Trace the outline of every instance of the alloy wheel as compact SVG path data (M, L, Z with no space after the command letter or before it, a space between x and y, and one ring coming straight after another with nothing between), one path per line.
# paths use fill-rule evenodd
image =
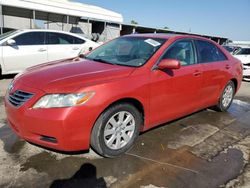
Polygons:
M120 111L111 117L106 124L104 130L104 140L107 147L113 150L117 150L122 148L128 144L133 136L136 127L135 124L135 119L131 113L127 111Z
M234 93L232 85L227 85L227 86L224 91L223 93L222 100L222 104L224 108L227 108L230 104L233 98L233 93Z

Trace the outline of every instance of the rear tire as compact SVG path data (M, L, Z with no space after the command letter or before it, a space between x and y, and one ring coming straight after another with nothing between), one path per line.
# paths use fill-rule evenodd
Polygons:
M96 122L93 128L91 135L91 145L94 150L99 154L105 157L116 157L124 153L131 148L133 144L139 135L140 127L142 124L142 118L141 114L136 107L128 103L121 103L110 107L102 113Z
M223 91L219 99L217 106L215 106L215 110L222 112L223 112L227 111L231 104L233 100L235 93L235 87L234 83L230 80L227 84L223 90Z

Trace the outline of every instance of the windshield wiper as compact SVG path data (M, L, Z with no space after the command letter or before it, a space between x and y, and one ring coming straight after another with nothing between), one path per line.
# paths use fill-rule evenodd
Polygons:
M95 58L91 59L93 58L89 58L89 60L93 60L94 61L108 64L116 65L118 64L114 63L104 60L100 58Z

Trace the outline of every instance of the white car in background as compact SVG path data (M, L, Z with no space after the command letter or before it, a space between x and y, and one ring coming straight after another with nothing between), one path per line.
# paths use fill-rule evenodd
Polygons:
M242 47L241 49L234 54L234 58L235 57L241 61L243 65L243 79L247 81L250 81L250 47Z
M233 54L237 52L240 48L239 46L227 45L222 45L222 47L226 49L230 54Z
M67 58L72 58L85 53L99 46L99 44L90 40L72 33L60 31L47 30L37 29L36 30L32 29L33 30L17 30L6 33L0 36L0 75L13 74L21 72L27 68L35 65L51 61L59 60Z

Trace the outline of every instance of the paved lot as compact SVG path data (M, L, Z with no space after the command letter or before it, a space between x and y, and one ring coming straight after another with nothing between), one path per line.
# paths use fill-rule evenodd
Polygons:
M183 118L142 134L131 151L121 157L114 159L101 158L92 151L83 154L67 155L50 152L27 143L17 138L6 124L3 106L3 96L11 77L0 80L0 187L116 187L177 187L194 188L207 187L211 188L216 187L250 187L250 166L248 165L250 149L250 83L244 82L240 91L237 95L228 113L220 113L209 110L205 110Z

